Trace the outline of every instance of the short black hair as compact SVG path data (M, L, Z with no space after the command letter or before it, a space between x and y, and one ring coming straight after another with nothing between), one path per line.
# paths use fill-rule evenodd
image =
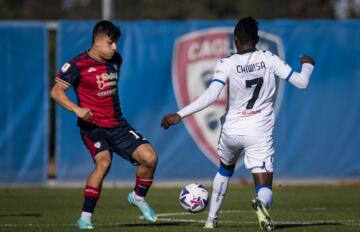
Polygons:
M250 17L243 17L245 18L241 18L237 23L234 30L234 34L240 41L241 42L252 42L254 46L258 43L259 39L258 32L258 23L254 18Z
M102 34L108 36L112 41L117 42L121 35L120 29L111 22L106 20L102 20L97 23L96 24L93 29L92 40L93 45L95 41L95 39L97 36Z

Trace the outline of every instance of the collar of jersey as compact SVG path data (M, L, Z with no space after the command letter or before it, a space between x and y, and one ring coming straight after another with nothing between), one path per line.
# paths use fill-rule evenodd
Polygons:
M241 52L238 52L238 54L242 55L248 53L253 52L257 50L256 48L252 48L245 50Z
M86 51L86 52L89 57L97 62L104 63L105 63L105 61L99 60L90 55L89 50Z

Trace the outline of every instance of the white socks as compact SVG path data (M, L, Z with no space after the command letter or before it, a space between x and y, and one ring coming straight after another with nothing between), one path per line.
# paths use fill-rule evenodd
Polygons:
M217 218L218 216L218 212L222 204L225 195L227 191L228 184L230 177L228 176L224 176L222 175L218 172L215 176L213 183L213 188L210 205L209 216L209 217L213 218Z
M136 191L132 191L132 195L134 199L138 202L143 202L144 201L144 197L139 196L134 192Z
M257 195L258 199L262 201L267 209L268 208L271 206L272 200L272 190L268 187L261 187L258 191Z
M92 213L87 212L83 211L82 211L80 219L86 221L91 221Z

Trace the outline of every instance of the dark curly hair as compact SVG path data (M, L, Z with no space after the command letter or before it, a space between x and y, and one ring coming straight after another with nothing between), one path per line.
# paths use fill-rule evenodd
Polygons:
M237 23L235 27L234 32L235 37L240 40L241 43L252 42L254 46L258 43L259 39L258 32L258 23L254 18L250 17L245 17L240 19Z
M106 20L101 20L103 21L99 21L94 27L93 30L92 39L92 43L94 43L96 37L101 34L106 35L114 42L116 43L121 35L120 29L117 27L111 22Z

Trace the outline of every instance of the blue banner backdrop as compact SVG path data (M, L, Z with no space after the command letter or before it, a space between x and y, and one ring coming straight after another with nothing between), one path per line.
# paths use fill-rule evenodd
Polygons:
M27 184L40 183L46 180L48 148L48 100L48 37L46 25L41 23L32 23L11 22L7 23L0 23L0 67L1 73L0 78L2 85L2 99L0 103L0 168L1 172L0 177L0 183L11 184Z
M262 47L270 49L276 45L279 53L295 70L300 71L299 56L304 53L313 56L317 62L309 87L305 90L299 90L284 82L279 82L281 93L277 105L279 107L274 134L276 154L275 159L275 176L279 179L300 179L311 180L315 178L332 180L360 178L360 156L358 147L360 143L359 121L360 113L360 21L298 21L277 20L273 21L260 21L260 28L266 38L273 41L269 46L264 42ZM210 34L217 30L230 34L236 21L163 21L159 22L145 21L132 22L115 21L122 31L122 36L118 44L118 50L122 55L124 60L120 75L119 91L122 109L129 122L140 132L148 138L158 153L159 160L156 178L161 181L172 180L190 180L211 179L217 170L216 165L208 157L206 146L193 135L189 126L183 123L168 130L160 129L160 121L163 114L178 111L179 96L183 94L177 90L175 83L174 58L179 51L174 48L181 38L197 39L201 30L210 29ZM84 180L93 167L92 161L80 138L74 114L58 107L57 112L57 149L58 179L62 182ZM95 21L80 22L64 21L59 24L58 39L58 70L64 62L91 47L91 34ZM225 46L232 47L230 41L221 40L218 45L210 36L208 40L203 38L192 49L213 64L215 55L222 55L220 51ZM113 165L107 180L118 181L132 181L136 171L127 161L115 156ZM248 178L249 175L240 162L234 176ZM72 99L76 99L71 89ZM208 124L209 128L216 124Z

